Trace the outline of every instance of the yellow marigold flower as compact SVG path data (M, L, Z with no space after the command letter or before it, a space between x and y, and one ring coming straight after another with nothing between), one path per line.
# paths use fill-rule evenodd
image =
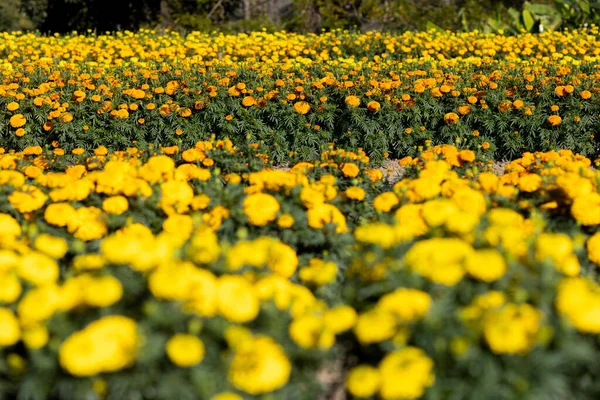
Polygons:
M84 254L76 256L73 260L72 263L73 268L77 271L96 270L100 269L104 267L106 261L101 255L95 254Z
M325 326L335 334L341 333L353 328L355 326L357 319L357 313L352 307L344 305L332 308L326 311L323 317L324 319Z
M62 227L66 226L68 222L74 218L76 214L76 210L68 203L55 203L49 205L45 208L44 217L47 222L52 225Z
M168 356L172 363L180 367L188 367L199 364L203 359L205 354L205 350L203 342L196 335L178 333L171 337L166 344L166 351Z
M385 192L378 195L373 201L373 206L377 211L384 212L389 212L395 206L399 203L398 197L392 192Z
M270 222L275 220L280 208L279 203L276 198L268 194L262 193L256 193L248 196L244 199L243 206L244 212L252 225L259 226L265 226Z
M321 204L312 208L307 211L308 223L311 228L317 229L321 229L327 224L331 223L336 225L335 233L344 233L348 231L346 223L346 219L339 209L337 209L334 205L328 204Z
M415 243L405 256L405 261L408 267L423 276L435 282L450 286L454 285L460 281L466 272L464 264L468 256L473 252L473 248L466 242L457 238L432 238Z
M524 192L534 192L540 188L542 184L542 179L539 175L535 174L527 174L519 179L518 189Z
M508 304L501 308L489 311L485 314L483 329L484 336L492 351L497 354L506 354L527 352L534 343L536 335L538 331L541 318L541 313L529 304Z
M397 317L400 322L410 322L421 318L426 314L430 307L432 300L430 296L425 292L416 289L404 288L400 288L381 297L376 306L377 308L393 315Z
M310 104L304 101L299 101L294 104L294 110L298 113L302 115L303 115L307 114L310 110Z
M379 343L389 339L397 332L397 321L394 315L388 312L382 310L377 307L367 312L359 315L354 328L354 332L357 338L362 344Z
M592 334L600 334L600 320L598 316L600 313L600 288L597 283L581 277L567 278L561 280L557 288L556 307L559 313L566 317L573 326L579 331Z
M299 277L301 281L319 286L325 285L333 281L337 275L338 269L336 263L329 261L329 262L316 258L312 258L309 262L308 266L301 268L299 273Z
M49 337L49 332L44 324L37 324L24 328L22 334L22 340L26 347L30 349L39 349L43 347L48 343Z
M346 196L350 199L360 201L364 200L366 195L365 190L359 187L353 186L354 187L349 187L345 192Z
M423 206L421 213L422 217L430 227L434 227L441 226L447 222L450 218L459 212L459 208L453 201L446 199L434 199L426 202Z
M300 196L302 203L306 208L310 209L322 204L325 202L325 195L314 187L308 186L304 186L301 191Z
M211 200L210 197L205 194L201 194L194 197L191 204L191 208L194 210L202 210L206 209L209 205Z
M20 236L22 232L20 224L11 216L12 215L0 213L0 238L5 239L14 239L19 236Z
M356 164L352 163L346 163L342 166L341 170L345 177L353 178L357 176L359 176L358 175L360 171L359 167Z
M568 235L560 233L542 233L536 238L535 253L536 260L540 261L550 260L557 264L561 263L565 259L573 254L574 247L572 241Z
M585 226L600 225L600 193L591 193L577 196L574 200L571 207L571 215L580 223Z
M63 342L59 350L59 363L65 371L74 376L82 377L117 371L134 364L139 342L136 321L123 316L111 315L94 321L82 330L74 333Z
M444 122L449 125L453 125L457 123L459 120L459 115L453 112L449 112L451 113L446 113L444 116Z
M298 258L294 249L288 245L276 240L269 238L263 238L268 241L266 245L267 253L267 266L275 274L288 278L292 276L296 270L298 263ZM263 247L262 239L257 239L256 243L259 247Z
M16 188L22 187L25 183L25 176L21 172L10 170L0 170L0 185L10 185ZM31 168L39 170L37 167L32 166Z
M234 354L230 366L228 376L230 382L237 389L253 395L258 395L271 392L285 385L289 379L291 372L291 364L282 347L272 339L264 336L260 336L244 342L234 349Z
M378 369L366 364L361 364L351 369L345 381L345 385L349 393L353 396L359 398L369 398L375 395L379 389L380 385L380 375Z
M292 215L290 214L282 214L277 220L277 222L278 226L285 229L286 228L291 228L293 225L295 221Z
M17 270L19 277L37 286L45 285L54 283L58 280L59 274L59 268L56 261L44 254L36 252L31 252L21 257Z
M23 114L14 114L9 120L10 125L14 128L18 128L22 127L26 124L27 120Z
M22 292L22 288L21 284L19 280L15 275L11 274L2 273L0 269L0 287L3 289L0 292L0 303L12 303L18 299ZM1 262L5 260L0 260Z
M335 335L326 327L322 318L314 315L306 315L295 319L292 322L289 326L289 335L294 342L301 347L306 349L315 348L323 350L331 348L335 342Z
M211 317L216 315L218 303L217 298L218 294L217 287L217 280L216 276L206 269L195 268L190 275L184 278L189 280L189 289L188 298L185 304L184 309L195 314L200 316Z
M201 225L193 232L188 253L191 259L197 263L202 264L209 264L217 259L221 251L217 236L213 229L206 225Z
M47 200L47 195L34 185L24 185L18 190L11 193L8 197L8 199L13 208L17 210L21 213L26 213L38 210L43 207Z
M0 346L5 347L11 346L15 344L20 340L21 336L21 331L20 327L19 322L13 312L9 308L0 307Z
M600 266L600 233L598 232L591 236L586 245L589 260L596 264Z
M424 393L426 388L432 385L434 381L433 367L434 367L433 361L419 348L409 346L399 350L395 351L386 355L379 365L379 370L381 379L380 394L381 398L385 400L414 399L421 397Z
M60 291L56 285L51 284L37 287L28 291L19 302L17 310L21 324L24 326L37 323L51 317L57 310L61 302Z
M360 242L365 243L376 244L386 249L390 248L404 239L403 237L396 237L396 227L380 222L374 222L357 227L354 232L355 239Z
M36 249L49 256L53 258L58 259L62 258L67 253L68 249L68 244L66 240L60 237L53 236L48 234L40 234L35 238L34 245Z
M352 95L345 97L345 102L348 106L353 107L357 107L360 105L361 101L359 97Z
M507 267L503 256L496 249L480 249L468 255L465 262L465 266L467 273L477 279L487 282L492 282L500 278L505 274Z
M499 179L497 175L492 172L484 172L480 174L477 179L480 185L483 190L488 193L494 193L498 186Z
M113 196L104 200L102 204L102 208L106 213L111 214L119 215L123 213L128 210L129 206L128 200L123 196Z
M84 295L85 303L91 306L98 307L107 307L117 302L122 298L123 292L123 288L121 282L116 278L109 275L108 275L90 279L85 286L85 293Z
M235 275L224 275L219 278L217 290L218 292L218 309L220 314L227 319L233 322L244 323L254 320L258 316L260 309L259 301L250 283L244 277Z
M7 110L11 112L16 110L19 109L19 103L13 101L6 105Z

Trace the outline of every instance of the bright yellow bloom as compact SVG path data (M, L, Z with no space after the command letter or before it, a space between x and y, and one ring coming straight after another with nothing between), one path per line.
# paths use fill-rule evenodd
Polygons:
M173 336L169 339L166 345L166 349L167 355L172 363L180 367L188 367L199 364L203 360L205 351L203 342L196 336L189 334L181 334L181 333Z

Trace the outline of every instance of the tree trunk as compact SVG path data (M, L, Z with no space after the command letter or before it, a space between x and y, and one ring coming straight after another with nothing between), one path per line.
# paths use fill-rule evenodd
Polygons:
M244 4L244 18L245 20L249 20L251 17L251 1L249 0L243 0Z

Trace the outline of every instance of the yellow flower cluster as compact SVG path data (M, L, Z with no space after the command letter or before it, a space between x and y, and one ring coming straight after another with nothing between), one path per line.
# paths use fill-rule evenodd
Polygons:
M0 209L0 358L15 371L30 361L29 351L40 350L54 358L63 371L107 394L119 392L119 377L150 365L158 371L202 376L210 369L224 384L206 387L205 397L293 392L306 377L320 374L315 363L332 355L354 363L347 373L346 389L358 398L409 399L424 396L430 386L455 381L454 371L443 367L450 359L458 372L476 366L482 354L504 372L507 367L500 355L510 354L528 364L533 354L557 351L557 340L587 340L599 331L600 290L595 271L600 262L600 237L591 218L598 207L577 204L596 195L600 173L590 169L590 159L568 152L527 153L507 165L504 176L495 175L482 157L448 146L427 147L418 158L403 159L405 178L390 183L362 151L342 151L332 146L316 159L304 161L287 169L271 167L258 147L245 156L229 142L210 139L189 149L113 152L101 147L91 154L72 154L69 162L33 147L0 155L0 194L9 199Z

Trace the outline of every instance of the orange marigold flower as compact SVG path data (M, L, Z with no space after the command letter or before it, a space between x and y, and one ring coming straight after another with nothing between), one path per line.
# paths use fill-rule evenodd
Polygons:
M15 133L16 135L16 136L20 137L24 136L26 132L24 128L18 128Z
M242 105L246 107L248 107L252 106L256 104L256 101L254 97L252 96L245 96L242 101Z
M449 125L453 125L457 123L459 120L459 115L453 112L449 112L451 113L446 113L444 116L444 122Z
M310 104L304 101L301 101L294 104L294 110L298 113L303 115L308 113L310 109Z
M367 109L370 111L374 112L379 110L381 106L379 102L375 101L370 101L367 105Z
M469 105L460 105L462 106L458 106L457 111L462 115L467 115L470 113L471 109Z
M361 102L359 97L352 95L348 96L347 96L345 100L345 103L351 107L356 107L360 105L360 101Z
M161 147L162 152L167 155L172 155L176 154L179 150L179 147L175 145L176 146L165 147Z
M342 173L343 172L344 176L352 178L356 177L359 174L360 170L358 166L356 164L352 163L345 163L341 169Z
M61 122L66 123L70 122L73 120L73 116L72 114L67 112L62 114L59 119Z
M562 123L562 119L560 116L556 115L552 115L548 117L547 121L553 126L557 126L561 124Z
M22 127L26 124L27 120L23 114L15 114L15 115L11 117L9 121L10 125L14 128L18 128Z
M583 90L580 95L582 99L590 99L592 97L592 93L590 91L586 90Z
M99 146L99 147L95 149L94 154L97 156L103 156L108 154L108 149L104 146Z

